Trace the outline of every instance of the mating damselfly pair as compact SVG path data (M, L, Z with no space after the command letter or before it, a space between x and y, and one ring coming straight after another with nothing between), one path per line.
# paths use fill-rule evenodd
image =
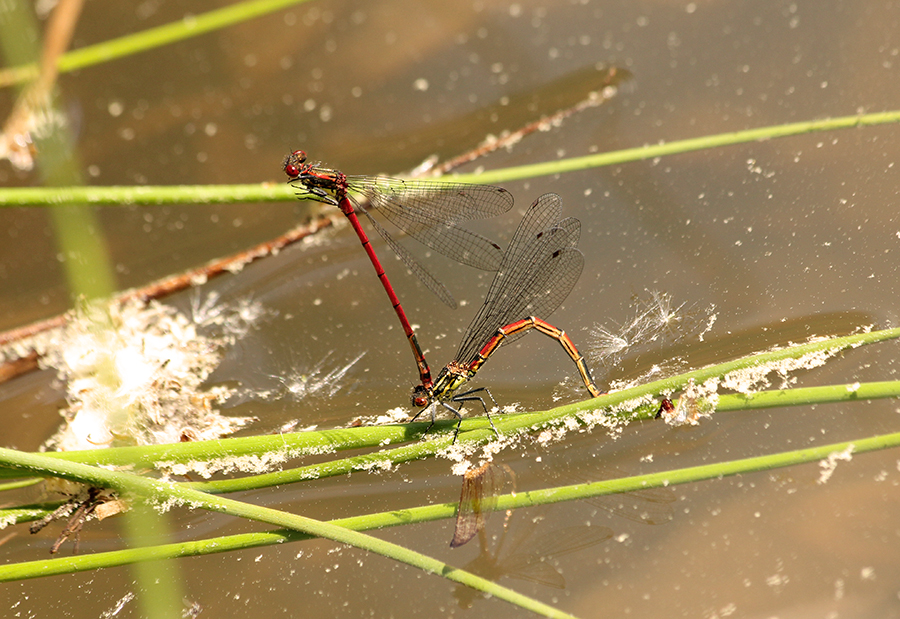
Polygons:
M472 378L498 346L512 342L533 329L557 340L575 363L581 379L592 396L600 395L584 359L566 333L543 320L558 308L571 291L583 270L584 258L577 246L580 234L580 222L572 217L561 219L561 199L555 194L543 194L528 208L505 252L494 242L460 225L462 221L495 216L511 210L514 197L503 188L483 185L348 175L308 162L305 152L296 150L286 158L282 167L299 195L339 207L350 222L364 248L386 292L410 344L421 381L412 392L411 403L421 409L413 419L429 409L433 426L438 404L462 420L461 410L466 402L479 402L491 420L480 389L459 392L463 385ZM496 273L481 309L467 328L455 358L434 379L413 329L392 286L356 215L362 212L385 241L419 279L451 308L457 305L449 291L379 224L370 211L379 212L401 231L456 262Z

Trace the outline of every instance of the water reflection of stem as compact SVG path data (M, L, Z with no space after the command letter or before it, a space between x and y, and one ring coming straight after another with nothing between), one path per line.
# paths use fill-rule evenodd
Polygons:
M92 207L72 204L50 210L50 215L63 263L70 294L76 301L83 298L94 299L111 295L116 289L115 278L104 234ZM42 57L42 73L38 81L22 96L18 114L59 116L53 108L52 92L55 81L57 56L67 46L71 28L80 10L80 1L68 2L53 22L53 36L47 42ZM81 185L81 167L73 148L74 140L67 128L58 123L48 123L46 135L34 135L41 179L47 186ZM147 564L136 568L135 575L145 593L139 599L145 617L176 616L180 607L181 598L176 570L162 569L161 564ZM144 518L135 523L139 515L126 518L126 524L136 524L133 529L126 526L126 536L132 545L138 545L138 531L144 535L158 535L163 522L160 518ZM37 30L32 22L32 35L38 38Z
M143 617L154 618L180 617L184 592L183 580L177 567L160 561L135 563L130 569L138 585L138 600ZM171 531L169 515L161 515L151 508L143 504L136 503L123 514L123 527L124 535L130 548L153 545L166 538Z

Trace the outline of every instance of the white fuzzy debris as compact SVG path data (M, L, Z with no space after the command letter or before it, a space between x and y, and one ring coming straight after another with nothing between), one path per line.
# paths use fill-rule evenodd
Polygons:
M451 473L455 476L462 476L468 471L476 467L468 460L461 460L455 462L451 467Z
M478 446L468 443L458 441L436 452L436 456L443 457L456 463L469 460L477 450Z
M507 448L511 448L518 444L519 440L517 435L502 435L494 440L487 443L482 447L482 455L478 463L478 467L488 462L492 462L495 456Z
M171 475L182 476L190 474L196 474L207 479L216 473L230 473L236 471L251 474L262 474L278 469L286 462L303 456L332 454L336 451L333 447L321 445L320 446L296 448L286 447L282 449L270 451L260 454L254 454L242 456L231 456L209 460L195 460L186 462L158 461L154 463L154 467ZM316 470L312 470L304 478L317 478L319 474Z
M693 380L689 381L678 400L674 410L670 413L662 410L661 415L667 424L673 426L688 425L698 425L701 417L710 417L715 410L719 397L717 392L719 383L717 379L713 378L708 380L701 385L697 385Z
M125 607L125 606L135 598L135 593L129 592L117 601L115 605L110 609L100 614L101 619L110 619L118 615Z
M787 576L780 574L776 574L766 578L766 584L771 587L776 588L780 588L787 584L789 580Z
M286 452L267 452L261 456L253 455L208 461L194 460L182 463L165 461L156 462L155 467L166 472L170 475L183 476L190 474L196 474L207 479L217 472L229 473L234 471L238 471L253 474L257 474L269 472L290 459L292 454Z
M833 452L825 459L820 461L819 465L821 469L820 475L817 483L821 485L827 483L836 468L839 461L845 461L849 462L852 458L852 454L854 450L854 445L850 444L847 448L839 452Z
M834 348L809 353L798 358L788 358L761 364L732 372L723 377L721 385L723 388L746 394L770 387L771 383L768 377L773 371L782 379L778 389L787 389L797 380L789 375L799 370L809 370L823 365L832 357L840 352L841 348Z
M369 426L387 425L408 422L412 416L406 408L402 407L396 407L387 411L383 415L361 416L356 419L360 422L356 425Z
M714 313L715 306L710 306L709 310L709 314L707 319L706 326L703 328L698 337L699 341L703 342L706 334L711 331L718 318L718 315Z
M62 412L67 424L48 442L48 448L65 451L120 445L145 445L217 438L232 433L253 419L221 416L212 406L229 398L231 390L220 386L207 387L204 382L220 362L224 348L246 333L262 309L246 301L233 310L210 302L194 307L193 321L171 307L154 302L148 304L133 300L120 304L91 304L80 308L64 328L56 332L43 351L42 366L55 368L67 387L68 408ZM218 335L204 335L201 331L216 331Z
M650 291L645 297L633 299L633 314L629 319L610 328L598 326L592 329L589 354L593 362L609 367L618 366L626 355L636 353L655 345L661 346L675 342L698 330L700 325L696 310L685 308L685 304L674 306L671 296L665 293ZM707 316L707 326L705 332L710 328L713 321Z
M333 397L345 384L343 379L352 367L365 355L365 351L346 364L324 371L324 365L334 351L330 352L310 370L303 372L293 372L286 377L272 376L282 383L284 390L280 396L286 396L295 401L301 401L316 396L327 398Z
M8 527L19 523L20 516L24 517L28 516L35 519L38 519L42 517L46 514L45 510L35 508L31 510L23 510L18 514L13 514L0 518L0 531Z
M389 472L393 469L395 465L389 458L385 457L386 458L376 458L368 461L354 468L372 473Z

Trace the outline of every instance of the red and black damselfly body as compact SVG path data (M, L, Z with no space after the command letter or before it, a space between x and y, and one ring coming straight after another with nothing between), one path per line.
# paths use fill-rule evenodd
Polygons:
M454 360L444 368L431 386L424 382L416 387L412 395L412 405L423 407L416 416L429 409L434 424L435 408L438 404L451 411L462 421L460 411L465 402L479 401L487 414L487 407L479 394L485 388L456 393L477 371L499 346L514 341L531 329L535 329L557 340L575 363L584 384L593 397L602 393L595 385L583 357L566 333L541 319L556 310L573 288L583 269L584 257L577 247L580 234L580 222L574 218L559 219L561 212L561 200L556 194L544 194L530 206L511 241L481 309L469 326Z
M482 270L495 271L500 268L504 255L500 246L486 238L459 225L464 220L492 217L509 211L513 204L513 196L504 189L492 186L419 180L407 181L382 177L348 176L339 171L322 167L317 163L308 163L305 152L297 150L286 157L282 167L300 196L304 196L339 207L350 222L365 250L390 300L412 349L422 384L429 388L433 385L428 366L413 330L386 274L357 218L356 212L363 213L386 242L416 276L448 306L455 308L456 302L446 287L427 271L370 215L369 208L374 208L399 229L434 250L456 261Z

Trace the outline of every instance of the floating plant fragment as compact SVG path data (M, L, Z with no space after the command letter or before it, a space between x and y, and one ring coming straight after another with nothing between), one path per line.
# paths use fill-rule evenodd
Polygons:
M245 304L238 308L209 315L210 321L191 320L170 306L133 300L118 304L87 304L77 310L75 318L50 336L42 361L43 366L55 368L66 387L68 407L62 411L66 424L46 443L46 448L61 451L97 448L116 445L144 445L217 438L232 433L252 421L251 417L227 417L218 413L212 406L225 400L232 393L228 387L204 385L206 380L222 359L224 348L244 334L262 309ZM219 331L214 336L203 331Z

